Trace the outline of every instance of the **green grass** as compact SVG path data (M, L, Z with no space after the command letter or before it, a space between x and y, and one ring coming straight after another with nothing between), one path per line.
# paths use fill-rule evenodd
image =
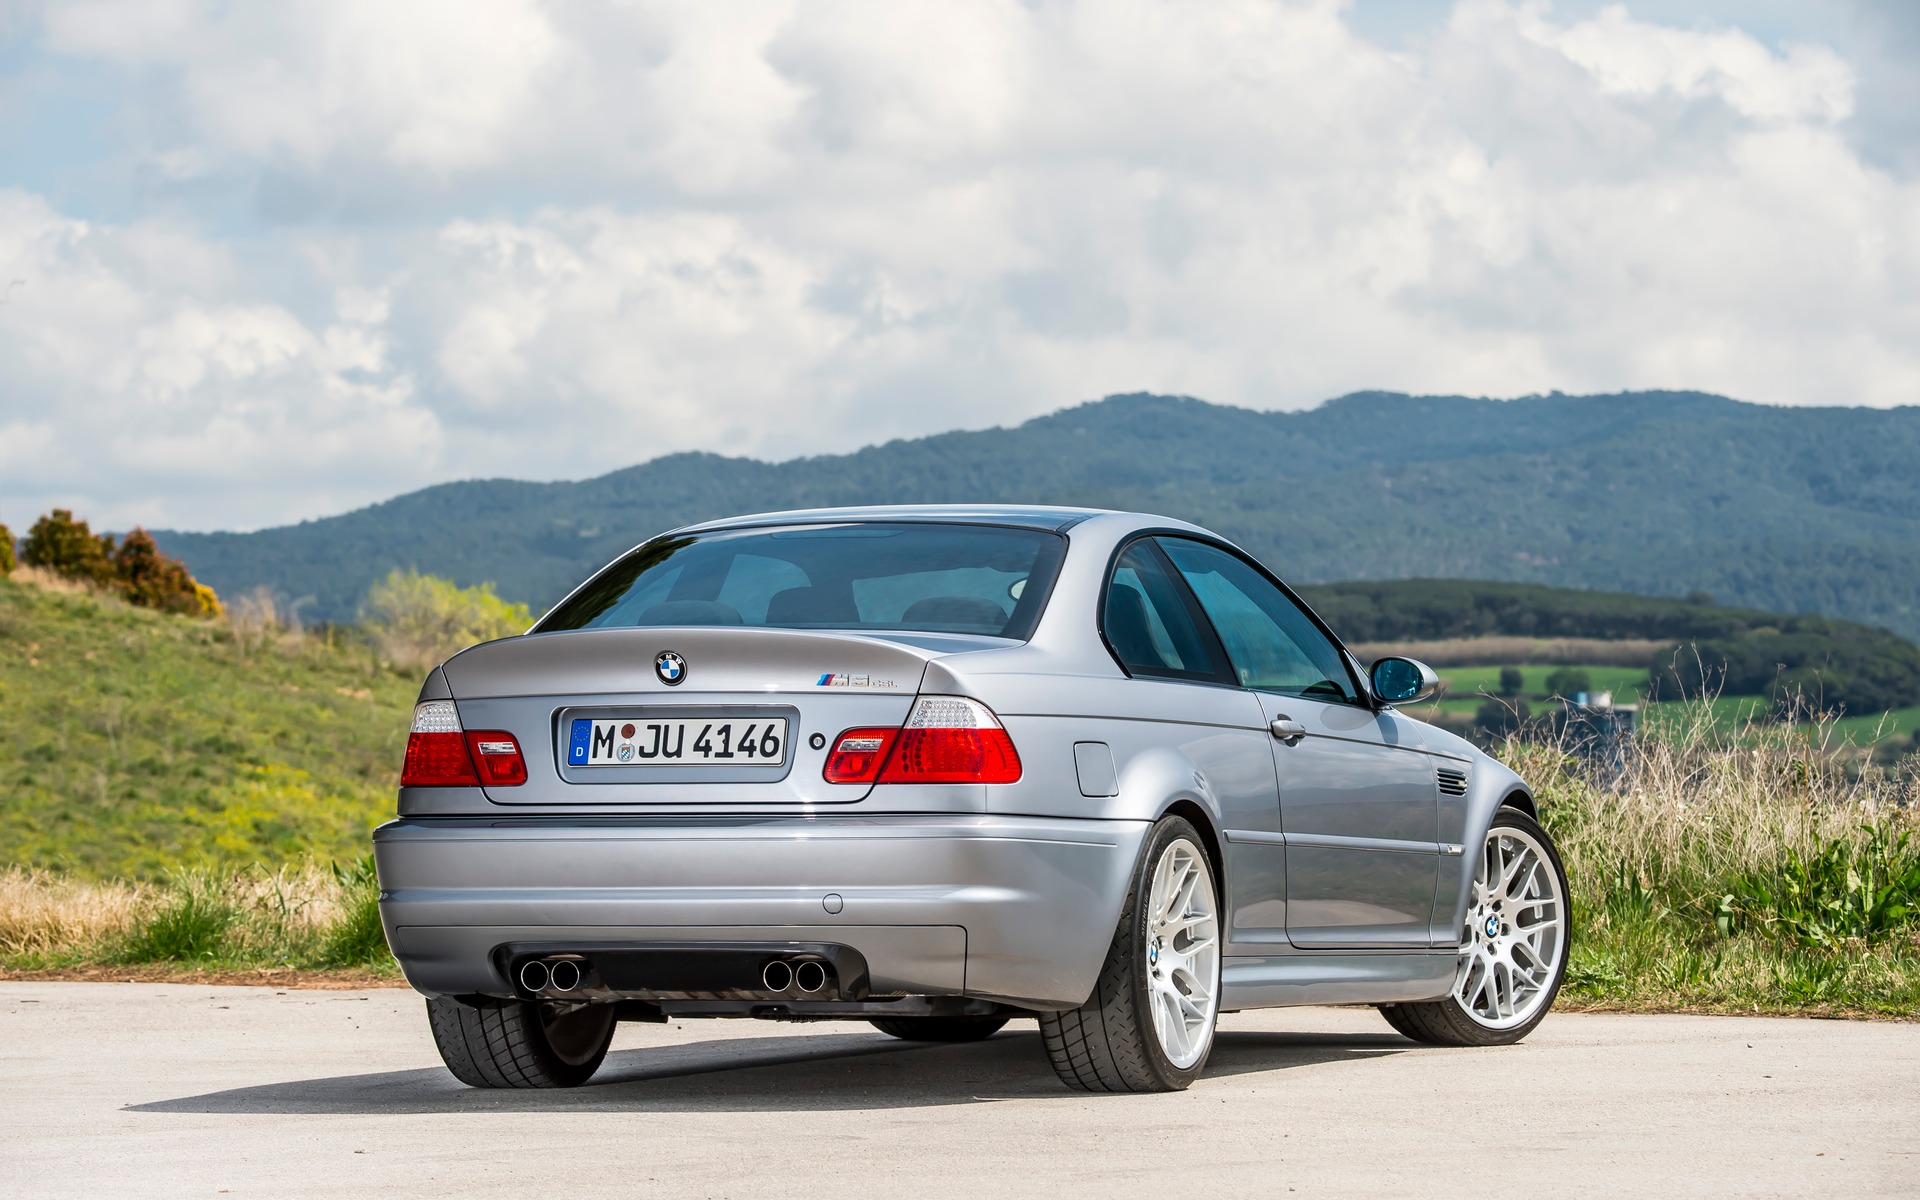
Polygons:
M1647 669L1615 666L1579 666L1574 668L1588 673L1593 691L1612 691L1616 703L1634 703L1647 682ZM1499 664L1486 666L1464 666L1438 670L1452 696L1474 696L1479 693L1498 694L1500 690L1499 674L1505 667ZM1547 694L1546 678L1555 671L1565 669L1559 665L1528 664L1519 666L1524 678L1522 693L1531 701L1543 700Z
M1550 745L1510 741L1497 752L1528 780L1565 861L1572 889L1573 943L1565 995L1573 1003L1632 1009L1670 1009L1920 1017L1920 869L1914 784L1880 771L1851 771L1799 728L1766 724L1728 733L1704 705L1689 723L1627 745L1624 778L1607 788L1580 774L1576 760Z
M1648 677L1644 669L1590 665L1577 667L1588 674L1594 692L1611 691L1615 704L1640 703L1642 727L1658 732L1693 722L1705 702L1720 730L1732 731L1745 727L1768 710L1767 699L1755 696L1720 696L1704 702L1697 700L1646 702L1640 698ZM1420 706L1420 712L1434 711L1456 719L1472 719L1490 695L1498 696L1501 664L1453 667L1438 672L1446 686L1445 698L1429 706ZM1896 737L1911 737L1920 731L1920 705L1884 713L1844 717L1827 723L1828 734L1837 742L1865 746ZM1524 678L1521 696L1538 716L1549 702L1545 680L1559 665L1528 664L1519 666Z
M0 863L31 864L89 878L157 879L186 867L357 859L366 851L369 830L391 812L408 711L419 681L376 666L370 650L348 638L246 633L226 624L153 613L108 597L52 592L0 579L0 779Z
M1920 732L1920 705L1881 714L1841 718L1833 723L1837 734L1860 744L1891 736L1911 736Z

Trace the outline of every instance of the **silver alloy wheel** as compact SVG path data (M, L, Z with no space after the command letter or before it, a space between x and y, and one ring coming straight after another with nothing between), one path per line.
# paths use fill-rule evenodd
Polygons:
M1567 902L1543 844L1521 828L1497 825L1489 830L1467 913L1453 996L1469 1018L1488 1029L1508 1029L1527 1023L1550 996L1566 952Z
M1215 894L1207 857L1199 847L1182 837L1168 845L1155 865L1150 886L1145 953L1147 994L1159 1046L1174 1067L1185 1070L1202 1060L1209 1048L1219 1003L1220 957Z

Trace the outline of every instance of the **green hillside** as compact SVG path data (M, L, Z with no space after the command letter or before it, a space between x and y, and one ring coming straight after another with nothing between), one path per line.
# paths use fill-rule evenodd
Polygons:
M30 863L83 875L153 877L183 865L361 857L371 828L391 812L407 718L419 682L373 666L370 653L358 643L292 635L237 640L231 626L136 609L115 598L47 592L0 578L0 779L0 863Z
M1920 413L1920 409L1775 408L1696 393L1652 392L1602 396L1546 396L1503 401L1361 392L1301 413L1256 412L1161 395L1116 396L1003 429L953 433L778 464L700 454L678 454L581 482L476 481L435 486L342 516L248 534L161 533L161 545L226 594L268 583L311 618L350 619L368 584L394 567L413 566L466 583L495 580L506 597L542 607L635 541L679 523L741 512L821 505L905 502L1024 501L1143 509L1196 520L1240 541L1295 583L1342 579L1482 578L1678 597L1699 589L1746 608L1848 617L1920 637Z
M1780 613L1720 604L1700 593L1688 598L1655 597L1627 593L1460 579L1412 579L1381 581L1350 581L1301 587L1302 596L1350 642L1433 640L1496 635L1617 640L1725 639L1794 622ZM1869 631L1845 621L1817 622L1830 629L1847 628L1861 636Z

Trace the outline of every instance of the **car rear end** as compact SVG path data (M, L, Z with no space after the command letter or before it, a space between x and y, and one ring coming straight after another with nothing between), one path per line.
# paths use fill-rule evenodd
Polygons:
M425 682L410 736L398 818L375 833L384 923L410 983L429 995L628 1001L668 1015L951 1015L1078 1004L1092 987L1143 831L1140 823L994 813L988 795L1022 777L1021 757L985 694L955 694L955 672L929 667L1023 652L1069 546L1058 530L949 522L820 520L677 535L642 546L566 599L528 636L469 649Z

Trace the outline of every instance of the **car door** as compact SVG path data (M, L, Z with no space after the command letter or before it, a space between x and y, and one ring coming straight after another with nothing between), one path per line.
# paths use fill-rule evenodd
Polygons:
M1112 726L1126 744L1113 747L1122 764L1153 754L1168 763L1190 763L1199 770L1195 782L1214 800L1224 826L1265 832L1267 842L1230 844L1225 879L1228 911L1246 907L1271 926L1268 939L1285 937L1279 910L1284 904L1285 863L1267 722L1256 696L1237 685L1224 653L1192 595L1152 539L1139 538L1116 557L1102 604L1101 634L1129 678L1120 688L1107 687L1098 704L1103 712L1125 719ZM1226 953L1235 953L1236 925L1228 923ZM1271 945L1239 948L1238 953L1271 953Z
M1186 538L1164 537L1159 541L1211 623L1241 684L1256 693L1273 734L1270 744L1278 783L1278 824L1284 852L1284 904L1250 896L1234 909L1242 943L1276 940L1275 922L1283 924L1285 942L1301 948L1425 948L1432 944L1433 901L1438 873L1438 795L1434 771L1413 723L1367 704L1345 656L1303 608L1253 564L1222 547ZM1266 845L1271 840L1264 827L1229 828L1230 844Z

